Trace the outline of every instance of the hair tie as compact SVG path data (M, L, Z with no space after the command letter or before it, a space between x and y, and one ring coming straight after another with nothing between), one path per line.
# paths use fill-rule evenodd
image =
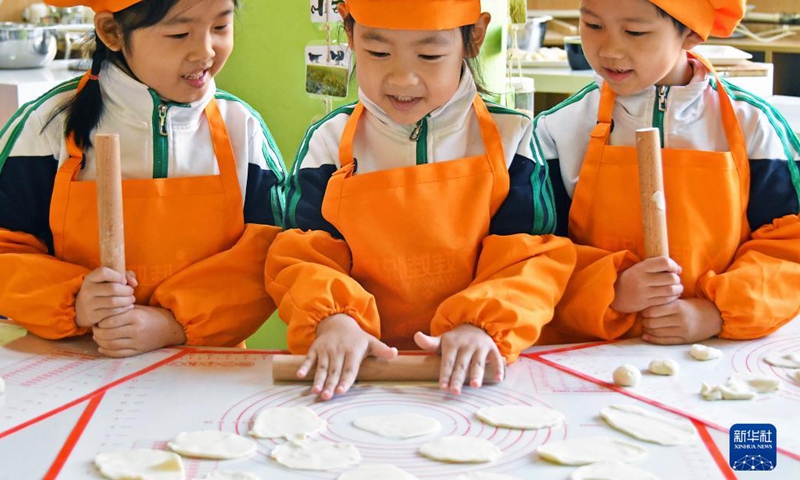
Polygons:
M91 81L95 81L99 80L99 73L98 75L90 74L88 78Z

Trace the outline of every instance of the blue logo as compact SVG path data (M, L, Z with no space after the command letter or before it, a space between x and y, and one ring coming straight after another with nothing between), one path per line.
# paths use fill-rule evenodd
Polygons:
M729 434L730 446L729 455L731 468L736 471L770 471L776 468L777 462L777 434L775 426L771 424L736 424L731 427Z

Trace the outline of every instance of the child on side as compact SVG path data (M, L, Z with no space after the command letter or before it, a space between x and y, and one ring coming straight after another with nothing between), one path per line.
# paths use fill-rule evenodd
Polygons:
M18 110L0 134L0 312L41 337L55 339L91 333L102 355L127 356L175 344L235 346L252 334L274 310L274 303L264 296L263 261L282 220L282 159L261 117L236 97L216 89L213 78L225 64L233 47L235 0L49 0L57 6L87 5L95 10L96 46L91 71L79 79L68 81ZM97 133L120 134L127 276L100 266L93 137Z
M312 391L325 400L349 390L365 355L391 359L399 349L420 348L441 354L440 387L459 394L465 380L479 388L486 363L513 361L521 350L535 342L542 326L549 321L574 263L574 249L568 240L554 236L554 212L545 163L533 159L530 117L482 101L468 61L478 54L491 18L480 11L480 0L349 0L339 5L351 47L357 56L358 103L342 107L308 129L287 184L287 225L292 228L278 236L267 259L267 287L288 326L288 346L293 353L308 354L297 375L314 374Z
M538 116L534 123L538 155L550 164L562 233L578 244L578 264L553 322L546 327L541 342L558 343L641 335L645 341L661 344L693 343L715 337L750 340L773 332L800 313L800 225L798 215L800 144L784 119L765 101L718 77L706 62L689 50L711 36L729 37L745 12L744 0L619 0L581 0L580 28L584 53L597 74L596 81L558 106ZM634 137L637 128L658 127L661 137L670 257L643 259L643 238Z

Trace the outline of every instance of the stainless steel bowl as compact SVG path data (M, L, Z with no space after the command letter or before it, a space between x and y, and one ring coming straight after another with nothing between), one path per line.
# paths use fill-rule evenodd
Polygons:
M54 59L57 51L57 30L52 27L37 26L30 24L5 22L0 24L0 69L19 69L44 67Z

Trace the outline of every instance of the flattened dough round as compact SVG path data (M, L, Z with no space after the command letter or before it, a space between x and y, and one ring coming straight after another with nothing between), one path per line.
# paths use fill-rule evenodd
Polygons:
M99 454L95 457L94 463L104 477L113 480L125 480L135 478L146 478L150 480L184 480L184 468L180 457L175 453L161 450L143 449L133 449Z
M233 433L214 430L207 430L194 432L181 432L172 440L168 444L169 449L183 456L197 458L219 459L221 460L239 458L251 455L256 451L256 444L248 439Z
M626 386L624 387L635 386L641 379L641 373L639 369L632 365L628 364L624 364L613 371L612 377L615 384L619 386Z
M769 364L774 366L788 368L800 368L800 353L790 352L791 353L777 352L773 352L764 357L764 361Z
M387 438L398 439L406 439L436 433L440 430L441 426L440 422L433 418L413 413L401 413L389 415L375 415L359 417L353 420L353 425L360 429L368 431Z
M493 461L501 456L501 451L497 446L486 440L474 437L452 436L445 436L422 445L419 450L421 454L428 458L439 461L454 463L481 463Z
M502 474L498 474L487 472L470 472L468 473L462 474L457 477L456 480L524 480L519 477L506 475Z
M250 472L240 472L218 471L214 471L205 476L200 480L261 480L257 475Z
M587 437L589 438L570 439L557 442L548 443L537 448L539 456L549 461L564 465L583 465L608 460L614 460L629 463L635 462L642 458L648 452L643 447L627 442L606 437Z
M289 468L304 470L330 470L358 464L361 459L360 453L353 444L336 443L320 440L310 440L292 441L274 447L270 455L274 459L279 463Z
M355 469L346 472L339 476L337 480L374 480L378 479L383 480L418 480L416 477L393 465L387 464L367 464L359 466Z
M310 434L320 431L326 426L326 422L318 417L312 409L304 406L282 407L261 410L256 414L249 434L257 438L285 438L289 440L298 439L303 439Z
M647 471L637 467L616 461L605 461L583 466L575 470L570 476L570 480L660 480L656 476Z
M696 429L690 422L684 419L669 418L648 410L632 405L612 405L601 410L600 415L612 427L640 440L665 445L679 445L688 443L695 439L697 435Z
M514 429L537 429L549 427L563 422L565 416L560 412L553 409L538 406L516 405L506 405L502 406L493 406L481 408L476 414L479 419L485 423L493 426Z
M690 347L690 355L696 360L700 361L704 361L721 358L723 356L723 352L718 349L700 344L695 344Z

